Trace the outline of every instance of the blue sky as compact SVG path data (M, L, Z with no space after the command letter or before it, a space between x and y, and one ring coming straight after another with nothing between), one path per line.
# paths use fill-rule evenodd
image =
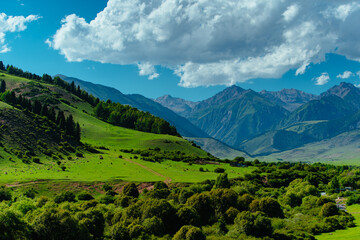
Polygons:
M102 0L53 1L35 0L10 0L2 2L0 13L6 14L5 21L11 16L37 16L24 23L27 29L7 30L0 24L0 47L10 49L0 54L0 60L37 74L48 73L54 75L58 73L117 88L124 93L138 93L151 98L155 98L167 94L195 101L201 100L211 96L232 84L258 91L265 89L272 91L288 88L295 88L317 94L344 80L359 85L360 79L356 73L360 71L360 47L355 43L360 42L356 27L360 16L360 5L355 1L322 1L315 7L308 6L308 1L292 1L286 5L281 1L269 1L255 0L252 6L239 5L239 11L230 14L220 11L216 4L221 5L225 2L237 4L243 1L204 1L204 6L181 5L181 11L173 12L180 7L167 0L158 1L162 4L142 4L132 5L136 1L120 0L111 0L109 4ZM241 20L237 14L245 8L250 17ZM1 44L1 33L5 34ZM260 9L270 9L268 13ZM191 16L196 9L200 11ZM258 18L263 14L266 19ZM271 29L272 24L277 28ZM246 27L253 24L252 28Z

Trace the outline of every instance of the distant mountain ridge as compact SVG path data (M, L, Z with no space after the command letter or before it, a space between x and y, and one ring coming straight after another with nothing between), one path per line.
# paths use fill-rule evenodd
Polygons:
M162 105L163 106L168 108L178 114L184 117L187 116L198 103L196 102L188 101L181 98L179 98L173 97L169 95L165 95L155 99L154 101Z
M293 111L302 105L312 100L318 99L320 97L319 96L312 94L306 93L302 91L295 89L283 89L279 91L269 91L263 90L259 93L264 96L291 112Z
M65 76L65 75L58 74L59 77L68 82L74 81L75 84L80 86L83 89L97 97L103 100L109 99L114 102L118 102L122 104L127 104L137 108L143 111L147 111L156 116L163 118L171 124L175 126L180 134L187 137L210 137L201 130L186 119L178 115L169 109L156 102L141 95L137 94L131 94L127 95L122 93L118 90L114 88L108 87L100 84L96 84L75 78Z

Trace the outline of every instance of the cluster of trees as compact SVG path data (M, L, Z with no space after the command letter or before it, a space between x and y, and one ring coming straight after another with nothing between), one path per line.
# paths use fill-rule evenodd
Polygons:
M153 133L158 134L167 134L171 135L180 136L177 131L175 127L170 125L168 122L161 118L154 116L147 112L144 112L130 106L112 102L109 100L105 102L101 100L96 106L94 110L95 116L101 119L114 125L120 126L140 131Z
M169 151L165 150L165 151L162 150L158 147L153 148L155 149L150 148L146 150L142 150L138 149L137 150L131 149L120 149L121 152L128 153L135 155L134 158L136 158L140 157L142 160L152 162L161 162L165 160L180 161L191 163L195 163L199 158L197 155L193 154L187 154L183 152L179 151ZM220 160L209 154L208 153L208 157L201 158L202 161L211 161Z
M157 238L178 240L183 239L197 239L202 240L209 236L213 239L272 239L276 240L299 239L315 239L314 235L354 226L354 218L349 214L337 208L334 201L338 194L323 196L319 194L323 187L330 185L331 179L325 180L316 187L307 180L312 173L309 169L316 168L326 175L342 177L349 176L347 171L358 171L358 169L341 169L326 165L315 166L306 164L269 164L257 162L252 164L265 171L258 182L258 170L251 174L242 178L229 180L226 173L220 174L215 182L208 180L198 184L169 185L158 181L151 190L144 189L140 193L136 184L128 182L118 194L108 183L103 186L105 194L95 199L90 193L82 192L76 195L71 192L58 193L54 198L37 196L28 191L19 196L19 190L13 193L5 187L0 188L0 220L0 239L100 239L152 239ZM282 170L296 173L303 176L294 179L280 187L271 187L265 178L274 172Z
M47 117L51 121L55 123L60 129L64 131L66 135L70 136L78 142L80 142L81 134L80 124L75 122L72 115L70 114L66 117L64 112L60 110L55 110L55 108L51 107L36 100L34 102L20 94L16 95L13 91L6 91L0 94L0 100L20 109L31 112L38 115Z
M7 65L6 68L4 64L1 60L0 62L0 70L5 71L9 74L10 74L21 77L26 78L32 80L41 80L41 78L40 76L29 72L25 72L21 69L13 66L14 65Z
M2 61L0 61L0 70L7 72L9 74L25 78L32 80L42 81L47 83L56 85L61 87L72 93L85 101L89 103L93 106L96 106L99 101L99 99L90 94L83 90L81 90L80 85L76 87L74 81L70 84L63 80L59 77L52 78L51 76L47 74L43 74L43 76L42 77L36 74L31 73L29 72L25 72L21 69L13 66L14 65L7 65L6 67Z
M81 89L79 85L77 87L74 82L73 80L70 84L63 80L59 77L58 76L53 79L52 80L51 76L47 75L46 79L48 79L46 81L52 84L54 84L63 88L77 96L83 100L87 102L94 107L95 106L99 103L100 99L93 96L93 95L88 93L84 90Z

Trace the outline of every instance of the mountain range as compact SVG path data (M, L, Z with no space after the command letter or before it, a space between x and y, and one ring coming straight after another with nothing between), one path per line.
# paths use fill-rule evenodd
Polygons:
M79 79L58 75L67 82L73 81L82 88L97 97L104 100L109 99L123 104L127 104L165 119L177 128L181 135L188 138L204 148L211 153L223 158L236 155L267 156L305 147L310 144L320 144L335 138L339 135L345 136L347 132L352 132L360 127L360 90L352 84L344 82L319 95L310 94L296 89L283 89L279 91L266 91L256 92L250 89L244 89L235 85L227 88L215 95L202 101L194 102L166 95L153 100L137 94L124 94L113 88L87 82ZM355 137L351 139L359 139Z

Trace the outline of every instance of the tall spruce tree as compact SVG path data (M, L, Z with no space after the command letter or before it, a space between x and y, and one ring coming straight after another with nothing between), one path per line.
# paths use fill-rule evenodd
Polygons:
M1 80L0 87L0 93L1 93L5 92L6 88L6 82L3 80Z
M5 66L1 60L0 63L0 70L5 71L5 69L6 71Z

